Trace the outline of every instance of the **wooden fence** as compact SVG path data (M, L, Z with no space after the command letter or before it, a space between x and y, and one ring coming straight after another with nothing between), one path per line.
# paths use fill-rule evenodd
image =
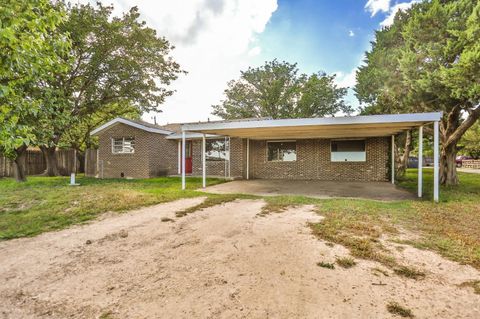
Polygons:
M466 168L479 169L480 169L480 160L463 160L462 163L462 167Z
M88 176L93 177L97 176L98 172L98 166L97 162L98 158L98 150L96 149L87 149L85 152L85 175Z
M68 175L74 171L77 173L83 172L83 167L82 162L77 159L75 150L71 149L61 149L56 151L58 168L61 175ZM42 174L46 168L46 163L43 154L40 150L27 150L25 162L26 172L27 175L35 175ZM14 175L14 171L13 162L5 157L0 155L0 177L10 177Z

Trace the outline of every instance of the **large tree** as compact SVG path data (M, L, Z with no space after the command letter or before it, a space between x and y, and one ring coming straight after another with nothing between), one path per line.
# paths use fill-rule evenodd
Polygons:
M59 34L68 34L72 42L69 59L70 67L68 74L61 73L52 80L44 81L40 93L44 102L42 106L42 117L38 123L50 133L39 136L39 143L47 159L47 175L54 175L58 173L56 166L55 150L61 142L64 135L71 129L82 130L79 139L85 139L86 130L97 124L97 120L108 120L125 114L127 108L130 113L133 108L139 112L160 111L159 107L172 92L168 87L181 71L179 66L169 55L173 47L166 39L157 35L155 30L148 27L144 21L140 21L138 9L134 7L119 17L113 16L113 6L95 5L71 5L68 10L68 18L59 29ZM69 134L69 139L77 134ZM79 145L81 140L75 142Z
M357 96L370 107L385 110L388 102L392 102L392 113L405 112L444 111L444 116L440 124L441 151L440 155L440 183L452 185L458 183L455 161L458 143L463 135L480 117L480 86L478 78L480 67L480 2L469 0L434 0L414 5L408 12L397 15L392 26L377 32L371 51L367 54L366 65L361 68L357 75ZM395 40L390 42L384 42L381 38L390 36Z
M256 117L286 118L319 117L329 115L333 116L338 112L350 113L352 108L342 101L348 90L338 87L334 82L334 77L321 72L310 75L300 74L296 64L273 60L259 67L242 71L239 79L230 81L225 92L226 97L221 104L213 106L213 114L225 119L232 119Z
M23 182L26 178L24 168L25 151L30 144L35 141L36 118L41 111L42 98L30 94L38 85L39 81L52 80L54 71L59 74L67 70L60 57L68 50L69 42L66 37L53 36L64 17L63 7L59 6L53 7L49 0L3 0L0 9L0 141L0 152L14 161L16 179Z
M461 152L466 155L470 156L477 159L480 158L480 121L477 121L463 136L460 142Z

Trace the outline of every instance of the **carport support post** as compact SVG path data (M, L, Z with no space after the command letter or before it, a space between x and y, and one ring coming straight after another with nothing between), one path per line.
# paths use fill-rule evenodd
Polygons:
M419 129L418 153L418 197L420 198L422 197L423 187L423 126L420 126Z
M185 138L185 133L186 132L182 131L182 152L181 156L182 178L182 190L185 190L186 186L185 179L185 151L186 147Z
M206 186L206 143L205 134L202 134L202 187L205 188Z
M181 173L181 167L182 163L181 158L182 151L181 150L182 146L181 146L182 144L180 140L178 142L178 166L177 164L178 168L178 175L182 174Z
M391 137L391 183L394 184L395 184L395 146L395 137L393 134Z
M249 148L250 148L249 146L250 142L248 137L246 140L247 145L246 146L246 178L248 181L249 177L249 157L250 159L249 152Z
M439 202L439 122L435 120L434 125L434 157L434 192L433 196L435 202Z

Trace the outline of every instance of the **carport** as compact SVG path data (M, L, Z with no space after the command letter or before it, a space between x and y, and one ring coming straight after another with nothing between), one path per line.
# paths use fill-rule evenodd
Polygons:
M203 187L206 187L206 171L205 140L207 134L231 137L237 137L246 139L246 179L249 179L250 155L249 157L250 140L263 140L272 139L276 140L299 139L327 139L383 137L391 137L391 183L395 184L394 173L395 169L394 164L394 146L395 136L404 131L414 129L419 129L418 197L422 197L423 193L422 185L423 179L422 173L423 165L423 126L433 124L434 143L433 147L434 155L434 201L438 202L439 198L439 122L442 116L441 112L426 113L395 114L381 115L357 116L322 118L288 119L277 119L239 120L183 124L182 129L182 189L185 189L185 142L187 133L202 133L202 159Z

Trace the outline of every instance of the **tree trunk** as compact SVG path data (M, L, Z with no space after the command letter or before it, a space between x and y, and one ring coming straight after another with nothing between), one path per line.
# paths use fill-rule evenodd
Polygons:
M77 150L76 154L77 156L77 162L78 172L81 173L85 173L85 152L81 152L80 150Z
M44 173L44 175L49 176L59 176L59 174L56 155L56 146L52 146L48 147L44 145L43 144L40 148L43 154L46 162L46 169Z
M15 150L16 154L16 158L14 160L14 175L17 182L24 182L27 180L26 177L25 163L26 161L26 152L27 148L25 144Z
M448 146L447 148L442 147L440 157L439 178L440 184L451 185L455 185L459 184L459 180L456 171L456 157L457 151L456 144Z
M398 163L396 172L396 176L401 177L405 176L406 169L408 165L408 160L412 147L412 135L410 130L406 132L405 142L402 156L400 158Z

